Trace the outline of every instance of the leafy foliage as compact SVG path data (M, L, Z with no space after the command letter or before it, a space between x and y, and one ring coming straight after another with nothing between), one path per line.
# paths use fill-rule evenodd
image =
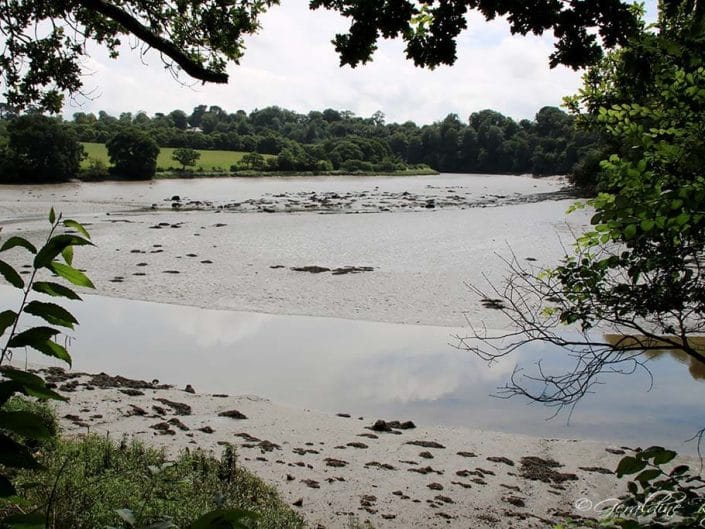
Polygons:
M148 179L154 177L156 170L156 162L159 151L159 147L153 139L139 129L128 128L117 133L106 142L109 156L113 165L112 172L118 176L130 179Z
M101 111L98 116L81 112L75 114L70 125L82 142L104 143L123 130L140 129L162 147L208 150L243 151L252 152L251 156L239 161L235 170L270 171L373 171L388 173L426 166L445 172L565 174L601 148L597 132L576 130L574 117L555 107L544 107L536 113L535 119L517 121L491 109L474 112L465 120L454 114L432 124L418 125L410 121L402 124L386 122L380 111L367 118L356 116L350 112L328 109L301 114L277 107L267 107L247 114L243 111L229 113L217 106L198 105L189 115L182 111L154 115L122 113L118 118ZM189 123L198 130L181 128ZM91 148L92 156L99 155Z
M248 169L251 169L257 171L261 171L266 169L266 162L264 158L261 154L254 152L247 154L243 156L240 162L240 165Z
M616 517L610 521L612 526L627 529L649 528L654 529L682 529L701 526L705 519L703 487L705 482L699 475L692 473L688 465L675 465L669 464L676 456L676 452L657 446L653 446L644 450L638 449L633 450L631 455L625 456L618 465L616 471L617 477L630 476L631 480L627 484L628 494L620 498L620 502Z
M17 478L17 488L25 493L21 506L29 511L41 506L51 507L51 529L91 529L105 527L128 529L186 528L195 529L242 529L256 527L263 529L303 529L304 524L300 517L280 500L275 490L239 466L231 448L226 449L222 458L216 459L202 451L184 452L171 460L160 450L149 448L138 442L125 440L119 443L93 435L77 441L59 440L54 448L44 451L39 460L42 465L41 471L21 472ZM45 505L53 490L55 500L51 506Z
M38 182L63 181L77 176L84 153L73 129L58 120L35 114L31 114L18 117L9 122L7 128L7 144L0 148L0 182L11 182L15 181Z
M193 149L189 148L178 148L173 152L172 157L173 159L182 165L182 169L184 170L188 167L194 167L201 155L199 152Z
M472 0L444 1L424 0L415 3L409 0L370 2L363 0L312 0L311 7L334 9L352 20L348 33L336 35L334 44L341 57L341 64L355 66L370 60L379 38L402 38L406 43L406 55L418 66L434 67L443 64L453 64L456 59L456 40L461 31L467 28L466 13L475 9L488 20L505 15L510 23L511 32L525 35L529 33L540 34L552 28L557 38L556 50L551 56L551 65L564 64L577 68L590 63L602 54L595 33L587 30L595 28L608 48L622 43L635 29L635 18L627 5L618 0L564 2L542 1L527 3L508 0Z
M102 160L95 157L89 157L87 161L87 166L82 169L80 176L81 180L90 181L103 180L109 177L109 172L107 164Z
M558 345L575 360L571 369L559 374L548 374L539 363L537 375L522 375L518 369L503 391L507 395L522 395L547 404L570 409L608 374L628 374L645 367L646 351L681 351L697 362L705 362L700 338L705 330L705 67L705 3L680 1L662 3L658 21L652 28L641 23L642 31L623 48L608 55L602 63L587 72L582 92L567 101L581 123L599 135L607 156L600 162L599 194L587 203L593 207L592 228L578 239L575 250L552 270L534 271L512 259L509 263L512 272L503 289L495 289L495 296L502 299L502 309L519 331L502 336L489 336L481 330L475 333L479 346L465 339L461 345L490 361L511 353L527 342L540 341ZM578 333L566 334L566 325Z
M31 0L8 2L0 12L0 32L5 36L5 45L0 56L0 82L4 87L7 102L13 107L22 108L32 105L54 112L60 111L63 99L62 92L78 93L83 83L81 76L88 41L93 41L106 47L112 57L118 56L121 40L131 36L137 37L144 45L142 53L151 47L160 53L167 66L175 71L182 70L189 76L206 82L225 83L228 77L224 70L228 61L238 61L243 51L243 37L258 30L258 16L277 1L273 0L239 1L191 0L153 3L145 0L129 0L117 3L100 0L83 0L68 2Z
M16 249L34 255L30 279L25 283L13 267L4 261L0 261L0 271L8 283L21 291L22 300L18 311L7 310L0 313L0 335L7 339L0 353L0 468L0 499L14 496L17 492L11 480L18 469L38 469L39 465L33 449L37 442L45 441L56 434L56 425L35 407L18 405L14 394L43 399L63 400L61 396L49 388L41 377L7 365L15 350L30 347L48 356L58 358L70 364L71 359L67 350L54 339L63 332L55 326L73 329L78 322L72 314L58 304L28 299L32 293L49 293L54 296L75 299L79 297L72 290L57 283L35 282L36 275L45 269L71 282L75 282L76 274L81 274L86 280L81 282L82 286L92 287L90 281L72 266L73 247L91 244L89 234L80 223L55 214L52 208L49 217L51 229L43 246L38 249L26 239L15 236L6 240L0 248L0 253ZM7 525L35 522L44 518L36 513L21 513L4 520ZM44 320L51 326L36 326L23 329L19 326L21 314L28 314ZM66 233L56 233L63 228ZM65 263L60 263L57 259L63 259Z
M6 36L6 44L0 57L0 80L10 107L21 109L32 105L56 113L62 108L62 92L76 93L82 90L82 63L90 40L104 46L113 58L118 55L121 41L133 35L142 43L141 54L151 48L159 52L168 68L204 82L225 83L229 79L225 69L229 61L238 62L243 53L243 37L257 32L259 16L279 0L191 0L154 3L146 0L125 0L118 3L101 0L81 0L70 2L30 0L9 2L0 13L0 32ZM456 58L456 39L467 24L468 11L479 11L488 21L500 16L508 17L512 34L540 34L552 29L557 38L556 49L551 56L551 65L564 64L577 68L595 61L602 54L597 35L607 48L622 44L635 28L635 19L627 4L617 0L559 2L548 0L525 3L508 0L487 0L421 1L403 0L372 2L365 0L311 0L310 7L334 9L352 20L349 33L336 35L334 43L343 64L356 65L370 60L379 38L403 38L406 43L406 56L418 65L432 67L442 64L452 64Z
M705 174L705 146L703 125L705 117L705 43L698 12L687 2L680 2L682 8L675 17L662 10L656 31L646 31L628 48L610 57L606 63L587 75L587 79L601 78L599 87L589 83L577 99L593 112L586 117L619 149L601 163L602 176L599 185L603 192L589 203L597 210L592 220L594 228L579 240L580 259L569 259L554 271L566 297L559 307L562 322L579 323L584 330L604 322L630 322L631 329L652 336L671 335L686 352L702 360L700 353L688 344L688 337L705 329L705 278L702 273L705 244ZM634 67L649 62L649 72L635 72ZM611 101L611 107L598 106L605 101Z

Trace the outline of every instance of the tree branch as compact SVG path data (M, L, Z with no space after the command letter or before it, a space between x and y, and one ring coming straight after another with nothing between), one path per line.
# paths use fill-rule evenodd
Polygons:
M172 42L156 34L131 15L118 7L103 0L79 0L78 3L87 9L95 11L119 24L126 30L150 46L172 59L185 72L190 76L202 81L222 84L228 82L228 74L209 69L191 58Z

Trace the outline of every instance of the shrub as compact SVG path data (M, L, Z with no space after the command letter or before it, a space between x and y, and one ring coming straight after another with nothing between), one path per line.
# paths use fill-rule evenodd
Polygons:
M78 441L61 440L55 449L47 452L40 461L46 468L40 472L26 472L18 478L18 488L26 488L27 506L36 508L45 505L53 490L55 499L50 507L52 529L91 529L126 524L141 528L160 521L166 527L187 527L191 521L214 509L231 509L244 515L244 508L256 514L258 529L303 529L303 520L280 500L273 488L238 466L233 450L229 446L219 460L199 450L192 452L185 451L173 460L169 460L163 451L147 447L141 442L124 440L118 445L105 438L92 435Z
M370 172L374 170L374 166L371 162L355 159L350 159L352 160L347 160L341 164L340 169L346 171L353 173L358 172Z
M31 400L22 396L16 396L9 399L0 409L6 412L27 412L39 417L41 421L50 433L52 440L55 439L60 430L59 423L54 409L45 401Z
M109 177L109 170L107 165L100 159L94 157L88 158L88 166L81 171L80 176L82 180L90 181L103 180Z

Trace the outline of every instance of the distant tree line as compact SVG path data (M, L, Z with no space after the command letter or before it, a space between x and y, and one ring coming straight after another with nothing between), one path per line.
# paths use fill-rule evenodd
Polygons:
M534 119L517 121L491 109L473 113L465 123L455 113L434 124L419 126L411 121L387 124L382 113L378 112L367 118L355 116L352 112L329 109L302 114L274 106L247 113L241 110L231 114L217 106L198 105L189 115L180 109L150 117L145 113L123 113L118 118L101 111L98 115L74 113L72 125L80 141L104 143L114 134L117 127L131 126L143 129L162 147L181 147L243 151L280 156L281 170L314 170L319 162L329 161L332 169L345 169L344 164L360 165L385 163L391 167L396 164L425 164L439 171L456 172L563 174L570 172L578 161L595 148L595 138L587 133L576 131L572 116L555 107L543 107Z
M150 137L157 146L187 149L243 151L253 153L231 169L240 170L297 172L301 171L392 172L425 165L442 172L568 174L598 151L596 137L576 129L573 117L555 107L543 107L533 120L516 121L493 110L474 112L465 123L454 113L441 121L420 126L409 120L402 124L385 122L385 115L378 111L369 118L355 116L352 112L329 109L302 114L274 106L247 113L241 110L231 114L217 106L199 105L189 114L179 109L166 114L123 113L116 117L102 111L97 114L76 112L71 120L55 120L58 126L80 142L110 143L119 134L128 132ZM12 158L9 136L16 117L5 111L0 122L0 172L3 166L2 159Z

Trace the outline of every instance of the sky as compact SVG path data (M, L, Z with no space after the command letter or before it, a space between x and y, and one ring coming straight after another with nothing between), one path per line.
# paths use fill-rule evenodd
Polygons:
M247 111L274 105L304 113L327 108L351 111L364 118L382 110L388 122L414 121L421 124L440 120L450 113L456 113L464 120L474 111L491 108L517 119L533 118L537 110L546 105L560 105L563 96L575 93L580 85L580 73L564 67L550 69L548 59L553 49L553 36L512 36L505 20L485 21L481 16L470 14L467 30L458 38L458 61L452 66L429 70L417 68L405 58L402 41L382 41L371 63L354 68L339 66L339 59L330 41L336 33L346 31L347 21L335 12L323 10L309 11L308 0L282 0L281 5L272 7L261 19L262 30L246 40L247 48L240 64L229 66L230 82L226 85L196 85L177 82L163 66L157 53L149 53L143 57L125 45L118 60L110 59L101 47L89 47L90 58L86 63L84 85L90 96L67 101L63 114L68 118L75 112L97 112L102 109L114 115L124 112L167 113L177 108L189 112L199 104L218 105L230 113L240 109Z

